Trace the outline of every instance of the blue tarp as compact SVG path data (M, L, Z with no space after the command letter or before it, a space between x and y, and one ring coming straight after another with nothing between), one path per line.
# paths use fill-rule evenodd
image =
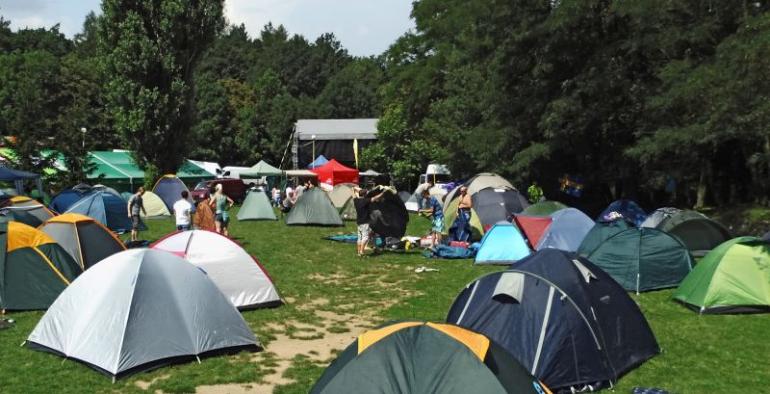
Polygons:
M497 223L482 238L480 247L476 256L475 264L510 264L530 255L530 250L526 242L517 228L512 223Z
M65 213L76 213L88 216L94 219L115 232L121 233L130 231L132 226L131 220L128 216L127 203L120 197L108 192L98 190L90 193L82 198L68 209ZM140 222L140 230L146 230L144 224Z
M329 160L323 155L319 155L316 159L307 166L308 169L312 169L325 165Z
M574 252L577 251L583 240L596 223L592 219L579 210L574 208L565 208L551 214L552 222L539 241L536 250L540 250L550 248Z

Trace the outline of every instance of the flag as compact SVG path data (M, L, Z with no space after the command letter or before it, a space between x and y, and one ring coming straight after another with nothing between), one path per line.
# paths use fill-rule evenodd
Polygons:
M353 149L355 160L355 164L357 170L359 168L358 149L358 142L356 137L353 142Z

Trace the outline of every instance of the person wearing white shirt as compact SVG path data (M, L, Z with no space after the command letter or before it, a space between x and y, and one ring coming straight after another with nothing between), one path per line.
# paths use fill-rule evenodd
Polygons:
M181 199L174 203L173 208L174 213L176 221L176 226L178 231L186 231L191 229L191 220L192 204L189 202L188 197L189 196L188 191L185 190L181 192Z

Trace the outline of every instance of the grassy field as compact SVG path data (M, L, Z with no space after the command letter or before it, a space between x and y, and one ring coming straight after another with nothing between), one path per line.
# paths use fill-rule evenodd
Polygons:
M18 321L14 328L0 331L0 393L156 392L183 392L206 391L208 385L243 384L255 391L264 392L275 386L275 393L306 393L333 356L313 347L325 339L343 339L334 348L341 350L358 331L395 318L442 321L457 292L475 277L504 267L474 267L470 260L450 261L428 260L419 253L387 253L362 259L355 257L355 246L322 240L323 236L342 231L353 232L354 224L348 223L345 229L314 227L288 227L280 222L233 222L232 234L251 253L258 257L274 279L279 290L288 303L278 308L243 312L244 317L266 348L261 352L203 359L201 365L195 362L167 367L122 379L113 384L110 379L79 363L19 346L33 329L43 312L12 313L8 316ZM671 291L658 291L634 296L652 326L663 352L620 380L616 392L628 393L634 386L659 387L675 393L713 393L770 392L770 340L770 315L700 316L671 301ZM142 236L151 241L172 230L172 221L149 221L150 230ZM424 234L428 224L425 219L413 217L408 234ZM300 343L295 355L290 348L277 350L278 342ZM419 266L438 268L438 272L414 273ZM210 392L228 392L226 385L218 391L214 387Z

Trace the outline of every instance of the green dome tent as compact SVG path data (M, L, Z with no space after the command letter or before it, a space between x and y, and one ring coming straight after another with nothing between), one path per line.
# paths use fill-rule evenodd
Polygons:
M522 212L523 215L534 216L548 216L553 213L562 209L568 208L568 206L560 202L556 201L541 201L529 206L525 208Z
M342 226L343 223L338 212L334 207L326 192L317 187L306 191L298 198L295 205L287 215L286 220L286 225L313 225Z
M238 212L237 217L238 221L251 220L278 220L266 194L261 191L253 191L248 193L241 207Z
M636 292L660 289L677 286L692 269L692 259L687 249L678 239L664 232L648 228L638 228L632 227L615 233L594 247L588 236L577 252L585 257L608 273L625 289Z
M723 243L706 255L683 281L673 296L674 299L702 313L743 313L770 312L770 243L754 237L739 237Z
M698 212L690 210L683 210L663 219L656 227L658 229L678 237L682 242L694 256L703 256L711 250L731 238L729 231L723 226L717 222Z

